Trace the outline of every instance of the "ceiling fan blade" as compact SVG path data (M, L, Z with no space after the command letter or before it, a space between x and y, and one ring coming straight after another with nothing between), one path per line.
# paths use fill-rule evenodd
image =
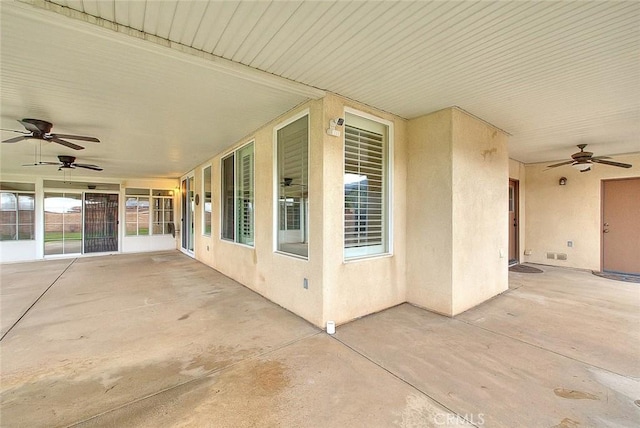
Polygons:
M36 163L30 164L24 164L21 166L34 166L49 165L53 165L57 166L60 164L57 162L43 162L41 161Z
M29 135L24 135L22 136L16 137L1 141L3 142L1 143L15 143L32 137Z
M596 157L592 157L591 160L602 159L611 159L611 157L607 156L594 156Z
M592 159L593 162L619 167L626 168L630 168L633 166L630 164L610 161L599 159Z
M71 148L75 150L81 150L85 148L83 147L75 144L61 139L57 137L50 137L52 138L47 138L47 141L51 141L65 146Z
M0 128L1 131L12 132L17 133L26 134L28 135L32 133L26 131L22 131L10 129Z
M76 164L71 164L75 167L83 168L97 171L101 171L104 169L96 165L88 164L82 164L74 163Z
M100 141L98 138L85 136L72 135L64 134L50 134L51 137L56 138L63 138L79 140L93 142L99 143Z
M560 166L572 164L575 161L573 160L568 160L570 161L566 161L559 163L547 166L548 168L552 168Z

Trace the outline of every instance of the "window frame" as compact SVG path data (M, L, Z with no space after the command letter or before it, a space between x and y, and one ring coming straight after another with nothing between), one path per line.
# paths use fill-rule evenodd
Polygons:
M255 140L253 139L235 148L221 157L220 162L220 174L221 178L220 183L221 188L220 201L220 232L219 239L223 241L229 242L253 248L255 247L255 238L256 200L255 196L256 148ZM249 148L251 145L251 179L249 192L251 201L250 228L251 232L249 241L243 242L242 238L244 235L240 234L239 230L241 226L239 218L241 208L239 202L241 198L240 192L245 188L240 185L241 169L240 163L242 160L241 153ZM229 196L226 188L227 182L225 162L231 159L230 164L232 168L231 179L231 191L233 204L231 212L226 212L230 208L226 199ZM226 236L228 227L226 226L231 226L232 237ZM230 216L231 222L228 221Z
M164 236L172 234L172 228L167 225L172 222L175 228L175 214L174 189L159 188L155 189L149 188L142 188L128 187L124 189L124 237L154 236ZM129 198L147 198L149 206L148 234L139 234L139 217L136 211L137 226L135 235L127 233L127 224L132 223L127 221L127 202ZM156 233L155 229L158 222L155 221L157 212L163 213L161 214L162 233ZM157 210L155 200L159 198L162 202L160 203L161 207ZM170 208L165 207L165 200L171 200ZM168 221L165 215L167 212L171 212L171 217Z
M149 194L145 195L130 194L126 194L125 190L125 220L124 235L128 237L141 236L150 236L152 231L151 226L151 212L152 208L151 203L152 203L151 198ZM129 200L136 198L136 217L136 233L129 233L129 225L134 223L129 221L127 217L129 207L128 204ZM140 233L141 226L140 217L140 199L145 199L147 203L147 215L148 219L146 225L147 233Z
M174 189L151 189L150 204L151 204L150 213L150 236L163 236L172 235L175 227L175 207L176 209ZM158 222L163 225L162 229L163 233L156 233L154 229L157 223L155 220L157 211L162 213L162 221ZM155 202L156 198L162 201L160 209L156 209ZM171 201L169 210L166 208L165 203L167 200ZM167 220L166 215L167 211L171 213L171 218ZM168 226L173 223L172 227Z
M388 257L393 256L393 211L394 167L394 122L353 108L344 107L345 119L345 127L342 139L342 229L342 243L343 259L345 263L362 260L368 260L373 258ZM383 154L385 157L383 168L384 173L383 180L383 186L384 190L383 199L383 247L381 251L371 252L364 250L355 250L358 248L367 248L365 247L354 247L347 249L345 243L346 233L345 229L346 211L346 198L344 180L346 165L345 157L346 141L346 128L348 115L356 116L365 120L371 121L386 127L386 149Z
M203 199L202 208L202 228L201 232L203 236L208 237L212 237L212 223L213 217L212 213L213 209L212 198L212 166L213 165L209 164L202 168L202 201ZM206 176L206 172L207 168L209 171L209 179L207 180ZM210 207L209 211L206 210L207 203L208 201ZM208 184L208 190L209 195L207 198L207 182ZM207 232L207 225L209 226L209 230ZM207 215L208 217L208 223L207 220Z
M300 224L305 228L304 233L307 238L307 256L281 250L279 240L280 232L280 184L279 171L278 132L284 128L304 117L307 117L307 164L306 168L307 172L307 192L309 192L309 185L311 158L311 119L310 108L305 109L274 126L273 131L273 188L273 249L274 253L308 261L310 257L310 247L309 243L311 235L310 218L310 214L312 205L309 195L307 195L306 202L300 210L304 213L299 220Z
M0 234L0 242L36 241L36 227L37 199L35 189L35 185L31 183L4 183L0 187L0 193L12 194L15 199L15 210L6 210L6 212L11 212L15 213L15 222L10 223L2 223L1 226L11 226L15 227L15 233L12 239L4 239ZM32 200L32 209L28 210L20 210L20 198L26 196ZM27 223L21 223L20 218L20 211L31 211L31 221ZM30 226L30 238L21 238L20 226ZM12 184L27 187L33 187L33 190L19 190L10 188ZM0 207L1 212L5 211Z

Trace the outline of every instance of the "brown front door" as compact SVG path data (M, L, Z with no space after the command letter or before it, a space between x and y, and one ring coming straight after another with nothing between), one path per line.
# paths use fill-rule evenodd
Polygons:
M509 180L509 263L518 262L518 182L514 180Z
M609 180L603 181L602 189L602 270L625 273L640 274L640 177L631 179Z

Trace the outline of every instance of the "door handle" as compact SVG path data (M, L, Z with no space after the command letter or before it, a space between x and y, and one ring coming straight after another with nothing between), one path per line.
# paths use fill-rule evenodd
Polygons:
M603 233L609 233L609 229L605 229L604 228Z

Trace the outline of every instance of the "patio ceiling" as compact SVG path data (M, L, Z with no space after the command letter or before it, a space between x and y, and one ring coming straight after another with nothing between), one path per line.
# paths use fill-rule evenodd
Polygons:
M85 143L86 150L77 152L51 143L42 146L42 160L50 161L60 154L74 154L80 162L102 165L106 177L177 177L300 103L330 91L409 119L455 104L510 133L509 157L527 163L563 160L576 151L575 144L586 143L598 155L640 152L640 2L315 2L67 1L1 1L1 128L22 129L16 118L33 117L54 122L54 132L97 136L101 144ZM2 173L25 173L22 163L33 163L39 143L1 144ZM2 131L2 140L18 135Z

